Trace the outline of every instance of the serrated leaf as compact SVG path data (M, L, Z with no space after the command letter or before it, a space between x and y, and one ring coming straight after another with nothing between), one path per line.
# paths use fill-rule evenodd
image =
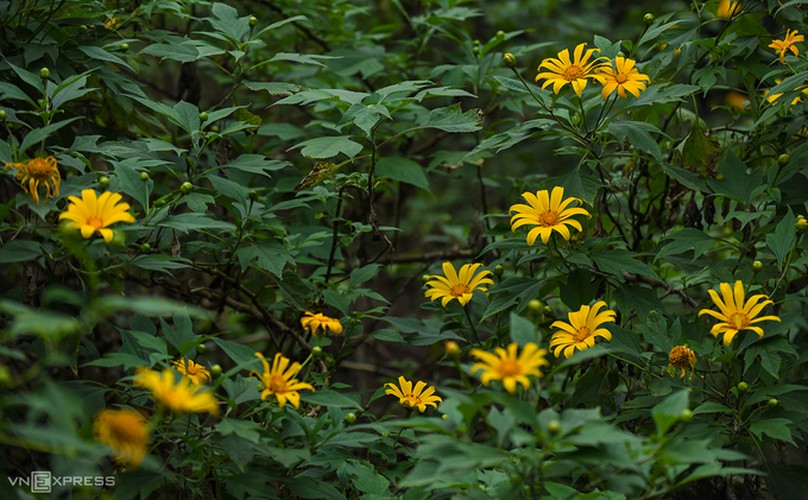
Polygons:
M425 190L429 190L429 181L422 167L417 163L407 158L396 156L387 156L380 159L377 163L376 168L376 172L378 176L414 185Z
M778 267L782 268L784 261L790 253L793 245L796 239L795 229L796 217L789 206L788 211L777 225L774 232L767 235L766 240L767 245L772 251L777 259Z
M483 122L478 109L473 109L463 112L460 104L455 104L450 106L435 109L431 111L424 122L418 128L434 128L448 132L458 133L467 132L473 132L481 129Z
M35 259L42 255L42 250L41 246L38 242L30 240L13 240L0 246L0 263L4 264L9 263L30 261Z
M664 135L657 127L649 123L634 121L616 121L609 124L608 131L620 141L628 141L635 148L639 150L648 152L658 161L662 162L664 159L656 139L652 138L652 133L662 136Z
M655 272L646 264L634 258L634 254L628 250L620 249L612 249L599 252L590 256L601 271L611 274L617 277L621 282L625 280L623 273L627 272L647 277L657 278Z
M332 158L340 154L345 154L348 158L352 158L362 151L362 145L354 141L348 136L330 136L311 139L300 143L288 149L290 150L301 148L301 154L307 158L322 159Z
M689 389L685 389L670 395L658 404L653 407L651 413L657 428L657 432L661 435L666 433L675 422L678 421L683 411L689 408Z

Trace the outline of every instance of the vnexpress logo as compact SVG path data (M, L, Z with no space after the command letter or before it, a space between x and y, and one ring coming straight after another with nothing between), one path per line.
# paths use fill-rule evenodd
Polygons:
M50 471L32 471L30 478L30 489L32 493L51 493L52 483L52 475Z
M115 476L55 476L49 471L32 471L29 477L9 477L8 479L12 486L18 487L25 486L29 488L31 493L52 493L52 486L83 486L110 487L115 485Z

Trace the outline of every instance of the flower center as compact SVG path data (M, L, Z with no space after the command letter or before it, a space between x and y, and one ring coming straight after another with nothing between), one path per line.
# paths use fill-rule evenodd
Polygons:
M27 173L29 177L42 181L48 179L53 176L55 170L49 162L41 158L34 158L29 161L26 166Z
M566 69L564 73L563 78L568 81L572 81L586 77L586 71L581 67L577 65L571 65Z
M591 336L592 332L588 327L584 326L579 328L578 329L575 335L575 338L577 342L583 342L583 341Z
M624 84L628 79L627 75L619 73L615 75L615 81L619 84Z
M546 227L557 225L559 218L558 213L551 211L547 211L539 216L539 225Z
M126 417L128 418L120 418L110 423L110 432L117 441L125 443L131 443L140 441L143 437L143 426L133 418Z
M273 394L282 393L287 392L287 384L285 379L279 375L274 374L269 376L269 383L267 387Z
M416 408L419 404L423 403L420 398L411 393L404 395L403 404L408 407L412 408Z
M747 328L750 324L749 317L744 313L740 311L737 311L730 314L728 323L734 328L738 330L742 330Z
M466 294L471 292L467 284L461 284L457 284L453 286L450 290L450 295L453 297L460 297Z
M103 227L103 221L97 217L91 216L86 221L87 225L91 226L96 229L99 229Z
M507 359L503 359L499 364L496 370L499 375L503 378L511 377L522 374L521 366L517 360Z

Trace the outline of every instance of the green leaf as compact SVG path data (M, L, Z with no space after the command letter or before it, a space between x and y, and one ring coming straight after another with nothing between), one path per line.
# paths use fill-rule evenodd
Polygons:
M589 269L578 268L568 273L566 284L559 287L560 297L566 306L573 310L579 309L583 305L589 304L594 298L597 291L597 286L593 283L594 279L593 273Z
M786 442L796 446L789 426L793 424L791 420L786 418L772 418L763 420L754 419L749 428L749 432L755 435L759 439L763 439L764 434L777 440Z
M213 342L218 345L237 366L241 368L249 368L247 367L258 369L260 362L259 358L255 355L256 351L255 349L248 346L230 341L220 338L212 338Z
M542 283L538 280L529 278L517 277L512 277L505 280L492 289L491 294L491 301L481 320L482 321L498 313L517 305L517 310L519 309L518 304L525 303L530 300L536 298Z
M777 225L774 231L766 236L766 244L772 251L777 259L778 267L782 269L784 261L791 252L793 246L796 240L795 226L796 217L789 206L788 211Z
M0 248L0 263L24 262L34 260L43 254L40 243L30 240L13 240L3 244Z
M231 223L214 219L203 213L191 212L170 216L156 224L159 227L164 227L173 229L185 233L193 231L235 231L236 226Z
M463 132L473 132L482 129L482 119L477 109L473 109L463 112L460 104L455 104L451 106L433 109L429 114L424 122L418 128L436 128L448 132L460 133Z
M657 428L657 432L661 435L667 432L673 424L679 420L683 411L689 408L689 389L684 389L670 395L658 404L653 407L651 413Z
M291 164L281 160L269 160L266 156L258 154L242 154L232 162L227 164L222 167L224 169L236 169L245 172L263 175L267 177L271 177L268 172L280 170Z
M348 136L331 136L311 139L300 143L288 149L302 148L301 153L304 157L318 159L323 159L335 157L341 153L346 155L347 157L352 158L362 151L362 145L354 141Z
M291 260L289 255L285 248L276 244L270 243L263 243L261 244L251 244L238 248L237 255L242 271L246 270L249 265L269 272L280 278L287 261Z
M532 343L539 344L541 341L541 336L534 324L529 320L515 313L510 313L510 339L523 347L528 343Z
M326 389L313 392L301 392L301 399L305 402L317 405L332 406L342 408L352 408L358 410L363 410L362 406L356 400L336 391Z
M261 433L261 426L252 421L225 417L216 425L216 429L222 436L236 435L254 444L258 444Z
M731 197L741 201L744 205L748 205L752 194L755 189L761 186L763 173L761 169L754 169L751 174L746 174L747 167L730 149L723 159L719 168L724 177L722 180L710 179L708 183L715 193Z
M648 152L659 162L663 162L664 159L658 144L656 140L652 137L652 133L664 136L661 130L649 123L634 121L616 121L609 124L608 131L620 141L626 141L638 150Z
M715 243L715 239L704 232L694 228L684 228L685 229L669 234L666 240L671 240L661 247L655 258L656 261L670 255L678 255L693 250L693 257L691 261L695 261L699 257L703 255L712 248Z
M134 71L132 67L125 61L119 57L98 46L79 45L78 49L92 59L105 62L110 62L124 67L130 70Z
M413 185L425 190L429 190L429 181L422 167L417 163L407 158L396 156L387 156L380 159L376 165L376 172L379 177L383 177Z
M54 123L41 128L37 128L32 130L26 134L19 148L19 154L21 155L30 147L46 139L59 129L84 117L79 116Z
M626 272L648 277L656 278L654 271L646 264L634 258L634 254L628 250L620 249L613 249L599 252L591 256L593 261L601 271L614 275L621 281L625 280L623 273Z

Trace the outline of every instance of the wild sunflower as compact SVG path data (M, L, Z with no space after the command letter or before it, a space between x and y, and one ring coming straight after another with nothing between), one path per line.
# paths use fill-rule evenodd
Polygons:
M131 206L127 203L118 203L123 198L120 194L107 191L98 196L93 189L82 190L82 197L69 196L70 203L65 211L58 216L60 220L67 219L69 227L80 229L83 238L88 239L98 232L108 244L112 239L115 233L107 227L118 222L134 223L135 219L128 211Z
M728 0L720 0L717 11L717 16L722 19L729 19L738 14L740 10L740 2L735 2Z
M646 75L639 72L639 70L635 67L636 61L624 57L616 56L614 63L614 68L610 65L601 67L597 69L597 74L601 77L600 81L603 85L601 95L604 100L616 90L618 95L622 98L627 98L626 91L637 97L646 89L646 82L650 82L650 78Z
M418 381L413 388L412 381L408 381L402 376L398 376L398 386L391 382L385 384L386 389L385 394L392 395L399 398L399 403L406 408L415 409L422 413L425 412L427 405L437 409L437 404L442 402L442 398L434 394L435 390L435 386L428 386L426 382L422 381Z
M778 93L770 94L769 90L764 90L763 93L764 98L771 104L774 105L779 99L783 94L782 92ZM792 107L802 101L802 96L799 94L793 98L790 104ZM801 91L801 94L808 94L808 86L804 85L798 86L795 90ZM782 79L775 79L775 84L779 85L782 81Z
M526 389L530 387L528 376L542 377L543 375L539 368L543 366L549 366L549 362L545 358L548 351L540 348L536 343L526 343L521 352L517 357L518 343L512 342L506 348L496 347L494 354L480 349L472 349L469 353L480 361L472 366L470 371L473 375L481 371L481 382L487 386L493 379L501 381L506 390L511 394L515 393L517 384L521 384Z
M192 412L200 413L207 412L213 415L218 415L219 408L213 393L208 391L204 391L200 385L195 384L188 378L183 376L176 380L175 374L170 368L160 372L141 367L136 370L134 385L150 390L158 403L176 414Z
M173 367L178 371L196 384L203 384L211 380L210 372L201 364L199 364L189 359L182 358L171 362Z
M488 277L493 272L486 270L476 273L482 264L478 263L472 264L463 264L458 273L450 262L444 262L442 266L444 276L438 275L431 275L425 284L429 289L425 291L425 297L433 301L440 299L442 307L455 298L463 307L470 301L475 290L487 291L487 286L482 285L494 284L493 280Z
M564 187L556 186L551 193L547 190L541 190L534 193L526 192L522 194L528 204L516 204L510 207L509 212L516 212L510 220L512 232L523 225L536 226L527 233L527 245L532 246L538 236L541 236L542 242L547 243L553 231L559 232L565 240L569 240L570 236L569 226L582 231L581 223L571 217L578 215L584 215L591 217L588 211L579 207L567 207L574 202L582 202L579 198L571 197L564 199Z
M795 44L799 42L803 42L805 38L803 35L798 35L798 30L787 30L783 40L773 40L771 44L767 46L774 49L779 52L779 57L781 64L785 63L784 59L787 52L791 51L795 56L799 56L799 50Z
M729 345L738 332L744 330L750 330L757 333L759 337L764 337L764 330L754 324L765 321L782 321L779 317L774 315L757 317L765 306L774 303L764 294L752 295L746 302L744 288L741 280L737 280L732 288L729 283L720 283L720 290L723 296L723 300L715 290L707 290L720 313L709 309L703 309L699 311L698 316L705 314L712 316L720 321L711 328L710 333L716 337L723 332L723 345Z
M56 159L53 155L43 158L34 158L22 163L6 163L5 169L13 168L17 171L15 178L19 181L22 188L26 193L30 194L34 201L39 205L40 199L38 190L40 185L45 186L45 192L43 197L44 201L54 198L59 195L59 190L61 179Z
M552 84L554 93L557 94L568 82L580 98L589 78L597 79L594 72L603 63L601 58L590 59L594 53L599 52L596 48L585 50L587 43L581 43L574 49L573 60L570 59L569 49L565 49L558 53L558 58L546 58L540 63L535 81L546 80L542 85L543 89ZM543 67L547 71L542 71Z
M301 382L293 378L302 368L301 363L295 362L289 365L291 360L285 357L280 353L276 353L273 362L271 370L264 356L260 353L256 351L255 355L260 358L264 369L263 374L253 370L250 374L259 378L262 382L264 386L261 396L262 401L274 394L281 408L286 404L287 400L297 409L300 404L300 396L298 391L303 390L307 390L314 391L314 387L310 383Z
M334 318L328 317L321 313L313 313L307 311L304 316L300 321L303 328L308 331L313 335L317 334L322 329L322 333L331 333L337 335L343 333L343 327L339 320Z
M550 342L550 348L553 352L554 356L558 358L563 351L564 358L570 358L576 349L583 350L594 346L597 337L601 337L608 341L612 339L611 331L601 327L604 323L616 321L616 312L608 309L601 312L600 309L608 305L603 301L598 301L592 306L585 305L578 311L568 313L569 323L562 321L555 321L550 327L560 329L554 333Z
M687 368L689 367L691 372L690 378L694 376L697 358L693 350L685 345L680 345L672 348L669 353L668 375L675 376L675 374L679 369L681 372L680 378L683 379L686 375Z
M149 427L146 419L141 413L131 410L120 410L104 409L95 416L93 424L93 433L96 439L103 444L110 447L115 453L115 460L136 469L140 465L147 452L149 440Z

